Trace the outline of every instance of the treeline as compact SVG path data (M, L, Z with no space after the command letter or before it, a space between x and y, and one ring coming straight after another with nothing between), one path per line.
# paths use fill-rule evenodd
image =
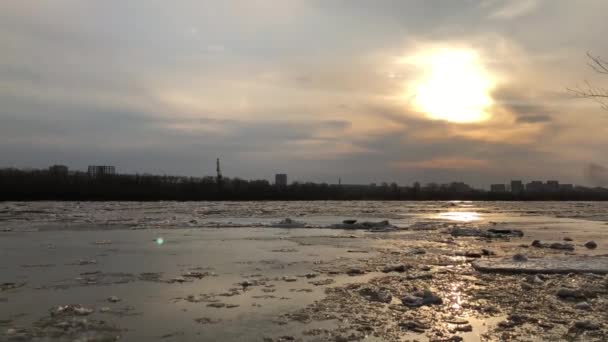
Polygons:
M278 187L265 180L245 180L237 178L225 178L220 181L213 177L202 178L146 175L115 175L96 178L89 177L86 173L58 174L43 170L28 171L13 169L0 169L0 201L70 200L77 201L146 201L169 200L185 201L208 200L233 200L237 201L258 200L507 200L608 200L608 192L604 189L589 189L582 191L513 194L509 193L494 193L480 190L464 189L460 186L426 187L401 187L396 184L364 185L340 185L320 183L293 183L284 187Z

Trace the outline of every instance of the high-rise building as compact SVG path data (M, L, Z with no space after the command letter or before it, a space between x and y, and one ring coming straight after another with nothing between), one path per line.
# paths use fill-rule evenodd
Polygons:
M526 191L531 192L541 192L544 190L545 186L542 181L533 181L531 182L526 184Z
M520 180L512 180L511 183L511 192L514 193L520 193L524 191L524 185L522 181Z
M555 180L548 180L546 184L546 190L548 191L552 191L556 192L559 191L559 181Z
M88 173L89 177L94 178L108 176L114 175L116 174L115 167L113 166L91 165L89 166L88 167Z
M287 182L288 182L287 178L287 174L276 174L275 177L275 185L278 186L282 187L287 186Z

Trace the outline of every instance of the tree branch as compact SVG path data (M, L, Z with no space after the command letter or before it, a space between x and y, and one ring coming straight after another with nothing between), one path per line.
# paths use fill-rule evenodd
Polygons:
M566 89L578 98L584 98L591 99L597 103L600 104L603 109L608 111L608 89L594 86L589 82L585 81L585 87L568 88ZM608 62L600 57L592 55L589 51L586 56L590 59L587 64L592 70L599 74L608 75Z
M590 62L587 63L589 67L593 69L595 72L603 74L608 74L608 61L607 61L603 59L599 56L595 56L593 55L589 52L587 52L587 55L590 61Z

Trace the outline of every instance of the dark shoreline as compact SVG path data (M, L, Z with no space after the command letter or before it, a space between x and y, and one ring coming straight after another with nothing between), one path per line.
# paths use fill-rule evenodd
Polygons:
M63 174L56 174L46 171L5 170L0 170L0 201L325 201L329 200L344 201L369 201L373 200L396 201L451 201L456 200L479 201L608 201L608 189L602 188L576 187L566 190L510 192L495 192L471 188L465 184L456 182L440 185L432 183L428 185L401 186L395 183L387 183L364 185L356 185L298 182L283 186L277 186L265 180L245 180L237 178L187 177L144 175L115 175L99 177L91 177L85 173Z

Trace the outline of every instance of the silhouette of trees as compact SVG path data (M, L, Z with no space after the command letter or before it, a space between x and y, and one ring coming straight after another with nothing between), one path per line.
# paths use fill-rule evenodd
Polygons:
M601 188L582 188L575 191L541 192L506 193L495 193L472 189L463 183L438 184L432 183L422 186L417 183L410 187L400 186L396 183L381 183L381 185L342 185L322 183L296 182L284 187L278 187L265 180L245 180L238 178L221 178L222 186L218 187L216 177L187 177L144 175L113 175L98 177L91 177L82 172L67 174L56 173L51 170L36 170L0 169L0 201L62 200L83 201L148 201L171 200L181 201L224 200L246 201L255 200L608 200L608 190Z
M586 81L584 87L570 88L569 89L576 97L592 99L601 105L603 109L608 110L608 89L596 86L587 81ZM587 53L588 58L589 60L587 64L596 73L608 76L608 61L599 56L592 55L591 53Z

